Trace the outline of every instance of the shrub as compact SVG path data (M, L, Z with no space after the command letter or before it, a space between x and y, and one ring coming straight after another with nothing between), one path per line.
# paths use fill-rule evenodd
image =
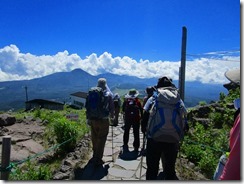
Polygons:
M56 138L56 140L58 144L62 144L60 147L61 151L65 152L70 151L74 149L77 141L80 136L79 136L82 131L82 129L78 126L77 122L67 120L65 117L57 119L53 124L54 130L54 131Z
M206 101L200 101L199 104L201 106L203 106L207 104Z
M14 172L10 173L10 180L14 180L12 181L19 180L26 180L24 181L33 180L51 180L52 178L52 173L50 169L47 165L43 165L37 166L37 163L33 162L32 162L29 160L22 168L16 167Z
M218 158L216 158L216 157L212 150L208 149L207 149L203 152L202 153L201 158L199 162L198 161L198 165L201 170L208 178L212 178L215 171L217 164L215 163L218 163Z

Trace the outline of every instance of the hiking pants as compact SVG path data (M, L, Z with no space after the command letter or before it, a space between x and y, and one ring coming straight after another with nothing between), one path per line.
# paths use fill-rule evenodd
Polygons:
M90 120L91 122L91 136L93 148L93 158L102 159L103 157L104 149L107 138L107 136L109 132L109 119L102 119L100 120Z
M175 168L175 164L179 147L178 143L157 142L150 138L148 138L147 143L146 161L147 167L146 176L146 180L156 180L158 175L159 169L159 164L162 154L164 155L164 159L165 163L164 162L165 172L164 170L165 176L165 180L175 180L176 178Z
M129 139L130 128L132 127L133 129L134 140L133 145L134 149L138 149L140 145L139 128L140 130L140 122L136 122L127 120L125 122L124 130L123 141L124 145L128 145Z

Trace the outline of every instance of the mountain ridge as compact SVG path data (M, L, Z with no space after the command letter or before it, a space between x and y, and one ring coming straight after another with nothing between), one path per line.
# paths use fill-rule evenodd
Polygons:
M141 97L145 94L145 87L150 86L156 85L157 81L157 78L140 78L133 76L111 74L111 73L100 74L96 76L91 75L85 71L81 69L75 69L69 72L59 72L42 77L28 80L8 81L0 82L0 110L5 111L11 109L19 109L24 108L26 99L26 88L28 100L39 98L54 100L61 102L68 102L70 94L79 91L88 91L89 88L97 85L97 80L102 77L106 78L109 86L112 92L119 92L123 96L125 92L131 88L135 88L140 91ZM227 92L223 85L211 84L204 84L195 80L194 82L185 82L185 103L187 107L191 107L197 105L199 101L204 101L209 102L218 100L220 92ZM178 80L172 82L178 87Z

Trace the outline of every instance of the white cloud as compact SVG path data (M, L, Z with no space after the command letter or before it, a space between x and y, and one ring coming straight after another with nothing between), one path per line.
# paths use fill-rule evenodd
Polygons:
M143 78L157 77L165 75L170 76L172 79L177 80L180 66L180 61L177 62L163 61L150 62L149 60L143 60L137 61L127 56L119 57L112 57L112 54L105 52L102 55L98 56L94 53L82 59L78 54L69 54L68 51L59 52L55 55L44 55L38 56L28 53L27 54L21 53L17 46L11 45L0 49L0 81L20 80L40 77L57 72L68 71L78 68L80 68L93 75L109 72L114 74L135 76ZM195 55L195 59L186 61L186 81L192 81L197 80L206 83L226 83L227 81L224 74L227 70L240 67L240 56L236 55L232 56L227 53L222 51L220 56L219 52L217 57L212 55L218 52L206 53L212 57L204 55L197 57Z

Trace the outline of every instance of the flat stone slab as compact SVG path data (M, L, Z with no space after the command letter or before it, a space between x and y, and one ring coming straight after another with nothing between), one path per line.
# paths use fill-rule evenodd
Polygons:
M21 161L27 159L30 155L29 151L24 149L22 150L16 150L12 148L11 147L11 152L10 161L12 162L16 162Z
M39 153L44 151L44 147L40 144L32 140L28 140L26 141L18 142L16 145L23 147L24 147L32 153Z
M135 171L124 170L115 168L109 168L109 170L108 170L110 175L120 178L132 178L134 176L135 172Z
M136 160L131 160L129 161L120 159L119 157L115 162L114 165L117 165L125 169L126 170L136 170L138 167L140 163L140 161Z

